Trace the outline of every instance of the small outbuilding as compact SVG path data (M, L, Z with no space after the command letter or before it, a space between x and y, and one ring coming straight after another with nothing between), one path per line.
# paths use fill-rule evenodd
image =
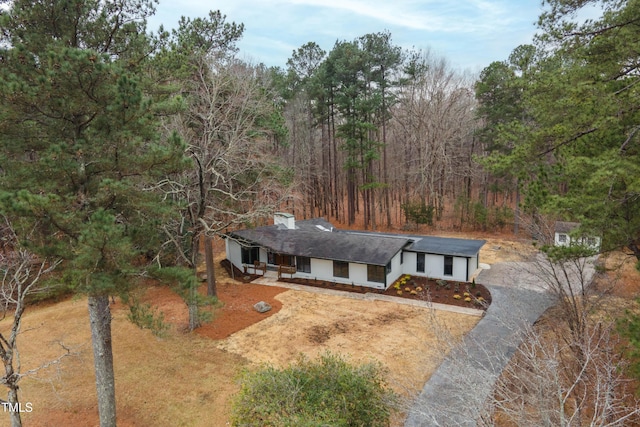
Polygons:
M595 250L599 250L601 245L601 238L597 236L578 234L580 223L576 222L556 221L555 225L554 244L556 246L560 246L583 245Z

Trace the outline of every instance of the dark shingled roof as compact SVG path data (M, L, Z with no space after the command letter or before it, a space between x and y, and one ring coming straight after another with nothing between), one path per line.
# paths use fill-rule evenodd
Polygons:
M407 250L434 254L448 255L466 257L472 257L476 256L486 241L469 239L449 238L430 236L410 236L415 240L413 244L408 247Z
M555 232L560 233L568 233L580 226L580 223L575 222L571 222L557 221L555 224Z
M245 244L254 244L265 247L277 253L310 257L324 259L385 266L410 240L406 238L384 237L373 238L368 236L336 231L331 232L333 225L323 220L309 220L307 221L296 221L296 230L290 230L283 227L273 226L268 226L236 231L230 234L232 238L238 238L245 241ZM325 229L315 227L318 225Z
M375 265L385 265L402 249L418 252L467 257L475 257L486 241L465 239L378 233L355 231L339 231L333 228L332 224L323 219L296 221L296 229L291 230L282 225L275 225L237 231L230 233L230 237L240 240L244 245L255 245L267 248L277 253Z
M407 239L411 242L405 249L409 251L443 255L450 255L464 257L473 257L477 255L481 248L486 242L485 240L450 238L431 236L394 234L360 231L349 231L349 233L380 237L384 236L391 237L403 237Z

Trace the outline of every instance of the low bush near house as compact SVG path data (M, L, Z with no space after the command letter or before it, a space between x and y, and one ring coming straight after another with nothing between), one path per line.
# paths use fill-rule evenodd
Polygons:
M294 364L281 370L267 365L256 371L245 371L241 378L241 389L234 402L232 420L234 426L340 426L366 426L377 427L387 426L398 397L387 388L383 378L383 368L378 364L351 365L341 357L330 353L324 353L316 362L302 357Z

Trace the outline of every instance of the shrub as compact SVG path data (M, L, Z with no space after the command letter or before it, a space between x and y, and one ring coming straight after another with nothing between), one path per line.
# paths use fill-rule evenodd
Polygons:
M461 296L459 294L455 294L454 296L453 294L453 298L457 300L461 299Z
M471 302L471 298L469 297L467 297L463 300L466 302Z
M401 205L401 209L404 211L406 220L407 222L411 221L415 223L417 229L419 224L433 225L433 218L435 210L435 207L431 205L427 205L422 202L417 201L415 202L411 202L405 203Z
M171 284L173 289L183 300L189 308L190 316L190 328L198 327L203 323L211 321L213 317L213 309L220 307L223 304L215 297L204 295L198 292L199 282L191 269L183 267L165 267L163 268L155 268L149 270L150 275L164 283Z
M132 302L129 303L129 309L130 311L127 316L130 321L141 329L149 329L156 337L164 337L167 333L170 325L164 322L164 314L156 308L147 303L141 304L135 297Z
M383 378L382 365L371 363L360 365L351 365L340 356L325 352L317 361L311 361L302 355L295 364L281 370L271 366L264 366L256 371L245 371L241 377L241 389L234 399L232 413L232 422L234 426L344 426L387 426L391 415L396 406L397 396L387 388Z

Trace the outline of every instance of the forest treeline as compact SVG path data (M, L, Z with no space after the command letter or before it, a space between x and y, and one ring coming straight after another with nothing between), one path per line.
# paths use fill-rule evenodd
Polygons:
M513 188L508 181L494 179L485 172L475 158L486 155L487 144L476 134L480 124L472 75L455 70L447 61L426 51L406 51L395 45L389 31L364 35L352 41L338 41L328 53L311 41L294 52L285 69L270 69L287 132L287 142L277 147L277 154L293 172L297 186L289 208L303 217L316 216L331 217L342 223L370 228L400 226L407 224L433 224L443 218L447 209L450 218L455 206L457 226L471 224L487 228L490 208L494 226L503 226L510 221L512 202L508 197Z
M640 9L638 2L590 1L565 2L552 0L537 21L539 32L529 45L515 46L509 58L489 64L477 77L454 69L445 60L425 51L405 51L394 44L390 32L367 34L350 41L339 39L328 53L311 41L292 53L285 69L270 69L273 88L288 133L285 142L276 146L277 155L295 176L294 199L287 204L303 216L328 216L348 225L362 217L361 227L372 228L445 221L444 226L500 229L511 223L516 234L523 226L526 234L547 243L556 219L581 223L578 233L603 236L603 251L625 247L640 259L639 168L638 86L640 57L637 26ZM598 19L580 19L584 11L600 13Z

